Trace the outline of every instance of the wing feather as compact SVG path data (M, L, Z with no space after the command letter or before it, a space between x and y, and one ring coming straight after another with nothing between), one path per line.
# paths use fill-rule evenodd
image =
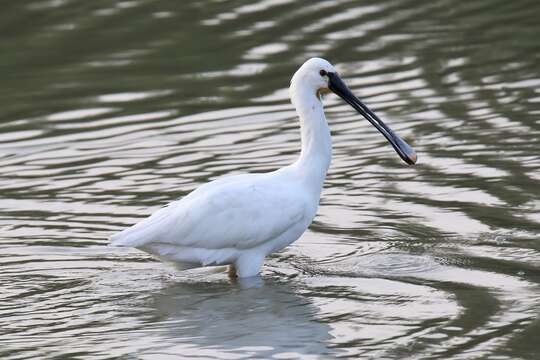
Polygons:
M225 181L216 184L210 183L198 189L179 201L174 202L159 210L148 218L115 235L111 239L113 245L139 247L154 243L161 243L210 249L236 248L245 249L253 247L277 237L306 216L306 205L293 186L287 186L282 183L268 180L264 177L253 175L240 177L237 181Z

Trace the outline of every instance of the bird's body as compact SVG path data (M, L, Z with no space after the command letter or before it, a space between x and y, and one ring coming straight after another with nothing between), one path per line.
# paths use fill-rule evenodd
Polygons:
M301 127L302 150L298 160L290 165L269 173L237 175L221 178L201 186L183 198L171 203L140 222L111 237L111 245L136 247L166 261L173 262L180 268L190 268L203 266L231 264L239 277L248 277L257 275L266 256L287 246L299 238L311 223L317 211L322 187L331 158L331 137L318 90L329 84L320 81L323 69L325 73L336 72L330 63L322 59L315 58L307 61L295 74L291 82L291 98L299 115Z
M205 184L180 200L176 201L161 209L148 218L112 237L112 245L137 247L166 261L173 262L180 268L188 268L213 265L234 264L239 277L249 277L257 274L264 259L268 254L281 249L296 240L308 227L316 212L318 201L314 201L315 196L307 194L303 189L302 178L292 166L271 173L263 174L250 174L227 177Z

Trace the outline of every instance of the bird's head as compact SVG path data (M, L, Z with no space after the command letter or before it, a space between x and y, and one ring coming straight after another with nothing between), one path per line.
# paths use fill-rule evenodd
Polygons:
M340 97L371 123L377 130L383 134L398 154L407 164L411 165L415 164L417 160L417 156L414 150L400 137L396 134L372 111L353 94L341 79L333 65L321 58L311 58L304 63L295 73L291 81L291 91L295 91L296 88L301 87L313 92L319 98L321 93L329 92L333 92Z
M311 58L304 63L295 73L291 81L291 85L293 86L300 83L304 86L309 87L318 97L322 93L329 92L329 80L328 73L337 73L337 72L333 65L321 58Z

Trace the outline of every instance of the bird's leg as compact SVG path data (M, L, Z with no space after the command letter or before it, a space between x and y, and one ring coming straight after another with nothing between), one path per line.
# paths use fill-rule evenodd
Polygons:
M237 277L237 273L236 268L234 264L230 264L228 268L228 274L229 278L234 279L238 278Z
M260 253L254 252L246 252L240 256L236 259L235 264L236 273L239 278L245 278L257 276L259 273L264 260L264 255Z

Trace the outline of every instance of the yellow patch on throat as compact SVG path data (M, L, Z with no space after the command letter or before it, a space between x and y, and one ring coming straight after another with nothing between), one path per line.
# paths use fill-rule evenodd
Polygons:
M330 89L326 88L319 88L316 93L317 97L320 99L323 94L329 93L331 92Z

